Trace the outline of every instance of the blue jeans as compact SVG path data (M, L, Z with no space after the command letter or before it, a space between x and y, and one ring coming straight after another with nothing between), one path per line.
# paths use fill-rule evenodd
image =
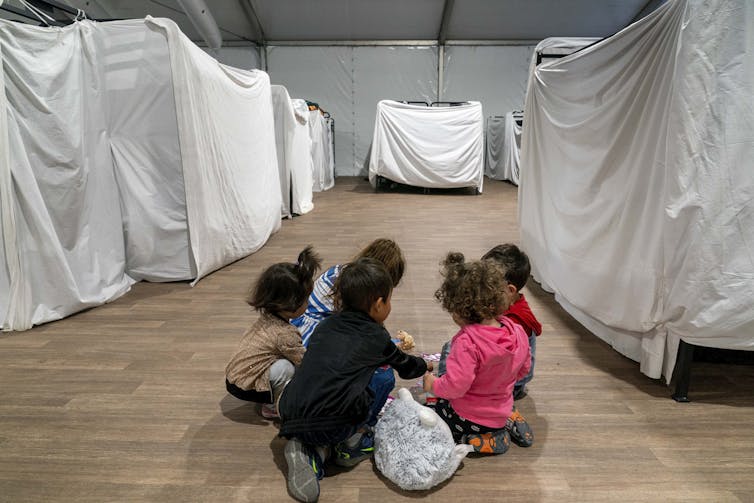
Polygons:
M517 382L514 386L514 396L518 392L523 390L526 384L532 380L534 373L535 362L536 344L536 335L533 331L528 338L530 347L531 357L531 365L529 373Z
M530 347L531 357L531 365L529 373L521 379L515 383L514 388L514 396L517 391L523 389L527 383L532 380L534 373L536 346L536 335L533 331L528 338ZM446 360L451 348L451 341L447 341L443 346L441 352L440 360L438 364L438 371L437 373L438 377L444 375L446 371Z
M369 383L369 388L374 392L374 400L370 409L370 414L366 424L370 426L375 426L377 421L379 412L381 411L385 404L389 395L395 387L395 377L393 369L389 367L386 369L378 368L374 373Z

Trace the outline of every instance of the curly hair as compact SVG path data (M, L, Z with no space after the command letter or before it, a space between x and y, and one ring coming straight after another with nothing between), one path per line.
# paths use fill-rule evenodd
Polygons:
M510 300L504 291L508 283L505 278L505 270L493 261L485 260L466 262L463 254L451 251L441 263L444 279L442 285L435 293L435 297L446 311L457 316L468 323L478 323L486 319L492 319L509 307Z
M398 286L404 273L406 262L401 249L396 242L390 239L382 238L378 238L373 241L357 254L353 261L363 258L371 258L380 261L386 268L391 278L394 288Z
M264 271L247 294L246 302L257 310L275 314L282 311L295 312L307 299L313 288L313 279L315 274L321 266L321 259L310 244L299 253L296 264L284 262L274 264Z

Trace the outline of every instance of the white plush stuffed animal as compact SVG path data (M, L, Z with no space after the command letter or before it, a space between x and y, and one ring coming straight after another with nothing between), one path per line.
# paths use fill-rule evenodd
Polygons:
M401 388L398 393L399 399L392 402L378 422L375 429L375 447L374 458L378 469L389 479L404 490L426 490L448 479L456 470L464 458L473 448L464 444L456 445L447 424L431 409L421 405L414 400L408 389Z

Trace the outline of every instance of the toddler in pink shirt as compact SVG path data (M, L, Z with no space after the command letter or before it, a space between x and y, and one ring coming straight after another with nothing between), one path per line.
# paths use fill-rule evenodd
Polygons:
M450 352L445 363L445 374L440 377L425 373L424 389L438 397L436 411L450 427L456 441L472 445L477 452L499 454L506 452L510 443L510 433L506 423L513 407L512 391L517 380L528 374L530 365L528 336L520 326L500 314L510 306L517 292L516 287L505 281L505 270L491 261L466 262L461 253L449 253L442 264L444 281L434 295L461 328L452 340Z

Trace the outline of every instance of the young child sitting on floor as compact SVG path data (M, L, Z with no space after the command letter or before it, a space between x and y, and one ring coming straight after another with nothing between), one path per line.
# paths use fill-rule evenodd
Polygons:
M278 417L275 405L281 391L294 374L295 366L299 365L305 352L298 331L288 321L301 314L306 307L308 297L312 289L314 275L322 262L311 246L307 246L299 255L296 263L276 263L263 272L247 298L247 303L261 313L260 317L245 333L236 352L226 367L226 390L238 399L263 403L261 411L263 417L270 419Z
M507 282L517 288L513 303L503 315L516 323L521 325L528 337L531 356L531 363L529 373L515 383L512 399L517 400L526 396L526 384L532 380L534 371L536 346L536 337L541 334L542 327L532 312L521 290L528 280L531 270L530 262L527 255L514 244L506 243L494 247L483 256L481 260L491 260L506 270L505 277ZM511 433L512 440L520 446L527 447L532 446L534 438L532 430L515 405L508 419L508 427ZM441 362L438 366L438 375L442 375L445 371L443 363L450 349L450 341L442 349Z
M532 312L521 290L526 284L531 272L531 266L527 255L514 244L508 243L495 246L482 257L483 260L493 260L506 270L506 281L516 287L515 301L503 315L521 325L528 337L531 355L531 364L529 373L515 384L513 393L514 401L526 396L526 385L532 380L534 373L536 346L536 337L542 333L542 327Z
M284 451L288 469L288 488L291 495L299 501L316 501L319 495L319 480L323 475L323 464L334 446L335 463L341 466L352 466L370 456L373 450L373 433L366 425L367 420L383 407L386 397L378 399L368 385L376 369L383 365L391 365L404 380L419 377L427 371L427 363L420 358L405 354L392 342L389 334L382 324L390 312L393 281L382 263L372 258L361 258L344 266L334 286L336 307L341 310L321 321L311 336L306 353L298 370L283 392L279 401L281 421L280 436L289 439Z
M510 442L510 432L507 425L513 404L512 392L515 383L529 372L530 358L527 338L522 328L504 316L500 316L513 302L516 288L505 280L505 271L490 260L466 263L463 254L450 252L442 263L444 279L435 296L460 328L451 341L449 354L444 362L445 373L440 378L427 373L424 377L424 389L438 397L435 408L438 414L449 426L456 442L470 444L477 452L499 454L506 452Z
M324 271L315 282L305 312L300 316L291 320L292 324L297 327L300 333L304 347L308 346L311 335L322 320L332 315L336 311L334 303L333 286L337 280L343 268L343 264L337 264ZM355 261L361 258L371 258L383 263L392 281L393 289L398 286L404 274L406 263L401 249L394 240L385 238L377 238L364 247L351 261ZM383 367L376 370L370 381L370 387L374 393L377 400L386 401L395 386L395 377L392 369ZM373 427L376 423L378 410L368 419L368 424ZM400 348L405 351L412 349L400 343Z

